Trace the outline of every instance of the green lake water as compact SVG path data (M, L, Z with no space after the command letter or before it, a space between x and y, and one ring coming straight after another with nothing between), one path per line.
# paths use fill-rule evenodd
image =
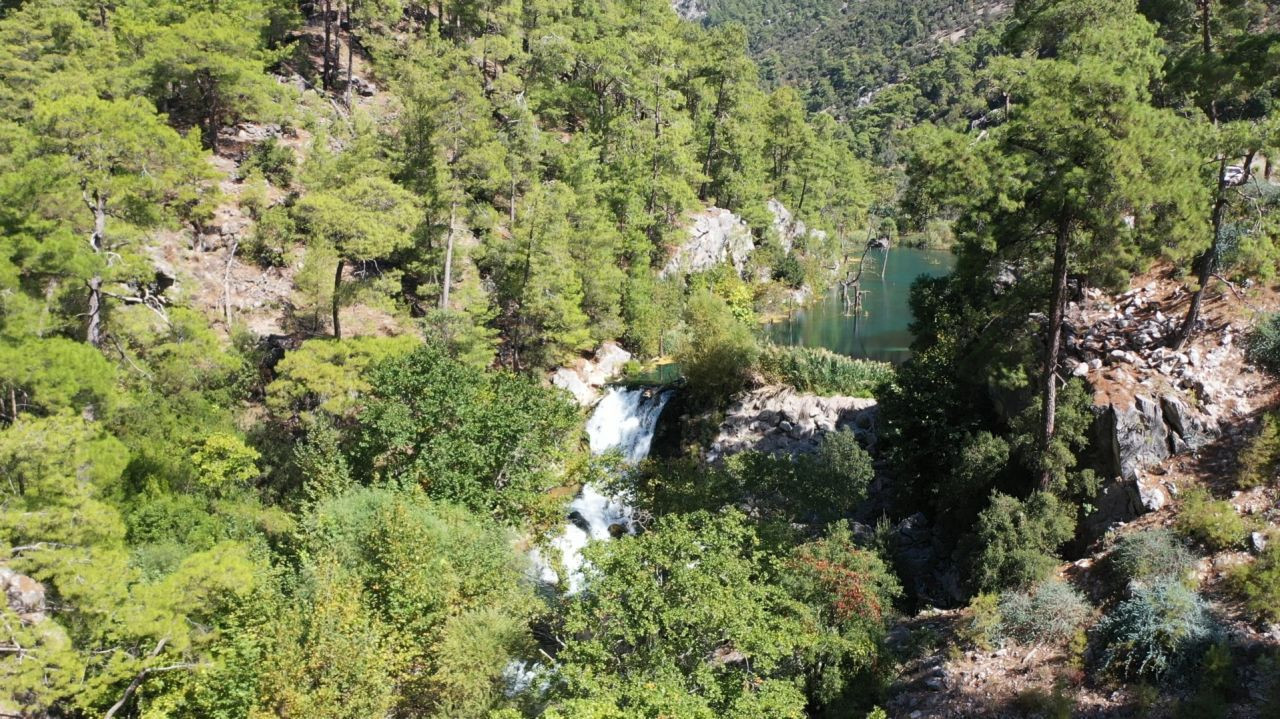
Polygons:
M908 300L911 283L920 275L937 276L948 274L954 265L954 256L947 251L895 248L887 251L873 249L868 253L861 281L864 296L862 312L855 316L845 313L838 286L825 297L807 307L793 311L790 318L767 325L765 329L768 337L777 344L795 346L822 347L844 355L900 363L909 357L912 337L908 329L911 318ZM881 270L887 256L887 263L881 280Z

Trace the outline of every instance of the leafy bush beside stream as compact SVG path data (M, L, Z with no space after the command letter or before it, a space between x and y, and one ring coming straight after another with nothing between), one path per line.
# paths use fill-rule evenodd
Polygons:
M872 397L895 379L895 370L891 364L872 360L855 359L820 348L771 346L765 348L759 359L759 369L769 380L790 385L801 391L827 395L845 395L859 397Z

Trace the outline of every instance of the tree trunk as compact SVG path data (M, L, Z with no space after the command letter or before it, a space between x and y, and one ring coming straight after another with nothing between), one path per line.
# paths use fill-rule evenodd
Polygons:
M102 339L102 310L103 298L102 289L103 279L100 273L96 273L89 279L88 318L86 337L88 342L95 347L101 347ZM94 214L94 227L90 240L92 251L96 254L100 254L104 251L106 217L105 198L95 190L91 207Z
M1201 16L1202 51L1206 56L1212 52L1211 15L1210 0L1197 0Z
M656 206L657 184L659 172L659 157L661 134L661 117L657 99L658 90L655 86L654 121L653 127L654 133L654 146L651 161L650 191L646 206L646 212L651 218Z
M352 13L352 7L354 3L350 2L347 5L347 20L348 24L347 41L347 64L346 73L345 104L350 109L353 75L354 19Z
M331 306L332 312L332 317L333 335L335 339L341 339L340 312L340 289L345 262L343 258L339 257L335 273Z
M454 227L456 216L457 203L455 199L451 204L451 209L449 219L449 225L447 233L447 242L442 289L441 309L447 311L449 307L449 298L451 286L451 274L455 234Z
M1049 326L1045 359L1042 375L1042 427L1040 441L1042 459L1049 448L1055 433L1055 424L1057 385L1057 368L1064 315L1065 297L1071 227L1071 218L1065 214L1059 219L1056 233L1049 314ZM1039 484L1041 490L1049 490L1053 477L1049 467L1043 467Z
M717 128L723 113L725 79L721 77L717 97L716 108L714 112L710 129L707 154L704 164L704 173L705 179L699 189L699 200L707 201L711 180L711 170L714 155L717 149L716 140Z
M322 74L321 83L323 88L327 90L331 89L332 71L331 43L332 37L331 6L331 0L325 0L322 12L324 13L323 23L324 27L324 39L322 57Z
M1245 158L1242 178L1236 183L1229 183L1226 178L1227 161L1225 157L1221 159L1218 177L1218 184L1211 216L1211 244L1198 259L1198 287L1193 295L1188 311L1175 339L1172 349L1181 350L1194 334L1202 307L1205 290L1216 268L1220 247L1221 231L1228 202L1227 191L1229 187L1247 182L1251 172L1251 167L1254 153L1250 152Z

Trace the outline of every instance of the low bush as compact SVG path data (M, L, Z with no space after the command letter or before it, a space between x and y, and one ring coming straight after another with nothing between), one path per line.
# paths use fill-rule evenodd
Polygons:
M1068 684L1061 680L1055 683L1052 693L1040 688L1031 688L1020 691L1014 698L1013 705L1018 711L1021 716L1038 717L1045 719L1071 719L1075 714L1076 706L1074 701L1068 692Z
M981 591L996 591L1026 588L1043 578L1057 564L1056 549L1073 536L1075 527L1075 508L1049 493L1037 492L1023 501L997 492L992 495L991 503L979 516L976 528L976 539L981 548L973 559L973 575L976 588Z
M1261 429L1258 435L1251 439L1247 447L1240 453L1240 470L1238 482L1243 488L1274 485L1280 471L1280 413L1270 412L1263 416Z
M994 593L978 593L970 601L966 613L957 630L958 639L964 645L983 650L989 649L1001 639L1000 596Z
M264 142L255 146L250 152L242 164L241 171L246 174L255 170L259 172L274 184L280 187L288 187L292 181L296 163L295 155L292 149L282 144L275 138L270 138Z
M760 355L760 370L769 380L789 385L800 391L817 393L867 397L875 396L881 388L894 380L895 372L890 363L855 359L820 348L794 347L782 347L770 345Z
M1250 332L1247 341L1247 354L1250 361L1268 371L1274 373L1280 373L1280 313L1272 313L1262 317Z
M1109 557L1112 568L1124 583L1136 582L1148 584L1167 579L1183 580L1195 565L1195 558L1187 548L1182 539L1169 529L1157 528L1122 536L1116 543Z
M1273 536L1266 549L1257 560L1250 564L1238 567L1231 575L1231 584L1250 611L1260 618L1272 622L1280 622L1280 537Z
M1224 500L1214 500L1207 490L1195 488L1184 493L1176 524L1178 531L1214 550L1222 550L1238 546L1243 542L1248 531L1248 526L1230 503Z
M1074 636L1091 616L1092 608L1081 593L1062 580L1050 579L1039 582L1027 591L1005 593L1000 596L999 609L1001 633L1021 643L1064 644Z
M253 232L243 249L244 253L253 261L261 267L282 267L287 264L286 255L290 247L298 241L297 229L286 207L277 205L264 209L258 218Z
M1102 648L1101 668L1122 677L1160 680L1167 679L1198 659L1215 635L1214 625L1202 599L1196 592L1175 581L1163 581L1149 586L1135 588L1133 596L1122 602L1098 624L1098 632Z

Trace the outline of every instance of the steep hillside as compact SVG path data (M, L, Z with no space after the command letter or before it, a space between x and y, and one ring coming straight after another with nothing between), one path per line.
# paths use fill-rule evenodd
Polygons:
M769 82L792 85L802 90L810 107L829 109L844 117L868 103L882 87L902 81L916 68L938 54L944 45L957 43L1006 14L1011 6L1005 2L963 2L956 0L869 0L865 2L845 2L841 0L703 0L683 6L685 16L713 26L738 22L746 28L752 55L760 61L763 75Z

